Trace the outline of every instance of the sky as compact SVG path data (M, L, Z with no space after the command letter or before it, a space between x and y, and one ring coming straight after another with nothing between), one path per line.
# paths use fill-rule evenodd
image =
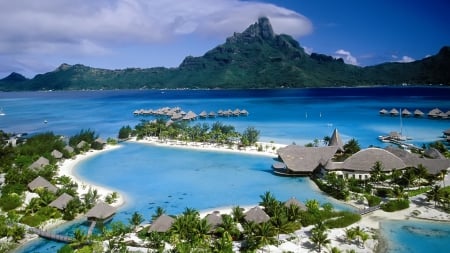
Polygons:
M201 56L214 47L221 44L235 32L241 32L263 15L268 17L276 34L289 34L309 53L315 52L343 59L347 63L363 67L388 62L409 62L436 54L442 46L450 45L450 1L446 0L249 0L180 0L176 1L160 0L16 0L0 0L0 79L14 72L20 73L31 79L37 74L53 71L62 63L87 65L92 67L110 69L162 67L178 67L186 56Z

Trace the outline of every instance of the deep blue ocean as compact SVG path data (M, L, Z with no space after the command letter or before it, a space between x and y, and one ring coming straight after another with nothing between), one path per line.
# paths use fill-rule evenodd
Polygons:
M73 135L84 129L92 129L103 138L116 137L120 127L127 125L134 126L143 119L153 119L133 116L133 111L139 109L154 109L179 106L185 111L192 110L198 114L202 111L245 109L251 113L246 117L236 117L199 120L192 123L213 123L217 121L235 126L240 132L250 126L260 130L260 140L288 144L294 143L302 145L330 135L336 127L345 142L355 137L362 148L387 145L376 140L378 136L394 131L400 131L412 138L411 143L418 145L440 140L443 131L450 128L450 120L439 120L424 118L379 116L380 109L405 108L412 112L417 108L425 113L437 107L446 112L450 109L450 89L438 87L382 87L374 88L281 89L261 90L157 90L37 92L0 93L0 107L6 115L0 117L0 129L9 132L26 132L30 134L51 131L56 134ZM319 192L307 178L290 178L274 176L271 172L273 159L261 156L156 147L144 144L124 143L121 148L110 151L83 162L77 168L78 175L87 181L112 188L127 196L127 203L113 219L126 222L134 211L140 212L148 222L156 207L161 206L171 214L180 213L187 207L203 210L217 207L241 205L254 205L260 201L260 195L269 190L281 201L294 196L303 201L316 198L322 203L329 202L342 209L351 208L335 202ZM19 252L55 252L61 245L40 239L25 247ZM425 233L414 233L412 238L387 236L392 241L389 245L427 243ZM410 233L409 226L425 227L421 222L409 222L407 226L392 227L396 235ZM77 226L87 229L82 222L78 221L56 229L62 233L71 233ZM394 247L387 252L412 252ZM442 233L447 242L450 238L448 233ZM443 225L447 230L450 225Z

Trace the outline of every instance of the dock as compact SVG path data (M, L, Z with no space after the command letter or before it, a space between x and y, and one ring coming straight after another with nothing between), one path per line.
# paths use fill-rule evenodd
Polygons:
M34 233L40 236L41 237L55 241L70 243L74 241L74 239L68 236L62 235L60 235L46 231L33 227L29 227L28 230L29 232Z
M87 237L90 237L92 235L93 229L94 229L96 225L96 221L94 221L96 220L92 221L90 226L88 230Z

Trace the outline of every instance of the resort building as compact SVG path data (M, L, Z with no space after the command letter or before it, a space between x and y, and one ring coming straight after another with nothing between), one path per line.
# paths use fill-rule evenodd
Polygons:
M441 155L437 150L431 149L425 151L422 155L412 153L406 150L394 147L388 147L384 149L374 147L361 150L341 162L337 162L332 159L344 149L337 130L335 130L328 146L324 147L305 147L294 145L290 145L284 148L280 148L278 151L279 162L275 162L272 167L275 174L289 176L309 176L315 174L325 174L329 172L333 172L340 176L347 178L352 178L364 180L369 178L374 166L377 162L381 163L383 171L389 173L395 170L404 170L410 168L416 168L421 165L427 169L429 174L436 175L445 170L450 170L450 160Z
M61 195L56 199L49 204L49 206L54 207L60 210L64 210L69 202L74 198L70 195L66 193L64 193Z
M270 220L270 216L265 213L263 209L262 210L259 206L255 206L245 213L244 219L248 222L253 222L257 224L269 221Z
M175 219L165 214L163 214L153 221L148 231L149 232L167 232L171 227L175 220Z
M47 189L49 191L55 193L57 192L58 188L52 184L44 178L40 176L39 176L34 179L34 180L30 182L27 186L30 191L34 191L39 188Z
M87 212L86 215L88 221L93 221L101 223L105 223L111 220L114 215L116 212L116 208L104 202L100 201L96 204L96 205Z
M39 159L37 160L31 164L28 168L32 170L38 170L46 166L47 165L49 165L49 160L46 158L41 156L41 157L37 158Z

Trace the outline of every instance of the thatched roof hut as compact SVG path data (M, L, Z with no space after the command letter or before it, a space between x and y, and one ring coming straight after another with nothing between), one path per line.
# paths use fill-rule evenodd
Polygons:
M208 115L206 111L202 111L199 115L201 118L206 118Z
M51 192L56 193L58 189L57 187L52 184L44 178L40 176L39 176L34 179L34 180L30 182L27 186L31 191L33 191L39 188L44 188Z
M373 167L376 162L381 162L383 167L384 171L391 171L395 169L403 169L407 167L403 160L398 157L392 153L384 149L376 148L366 148L368 149L361 150L345 160L339 167L339 169L349 171L371 172Z
M389 111L390 115L395 116L396 116L400 113L399 112L396 108L394 108Z
M421 110L417 109L414 111L414 116L417 117L422 117L424 114Z
M79 142L76 147L79 149L81 149L85 147L85 146L89 144L85 141L83 140Z
M37 160L31 164L28 168L32 170L36 170L40 169L45 166L48 165L49 165L49 160L46 158L41 156L41 157L37 158L39 159Z
M433 159L445 159L445 156L438 151L437 149L433 148L429 148L425 150L424 153L425 156Z
M220 225L221 225L223 221L221 216L220 215L220 214L213 212L213 213L206 215L205 218L206 222L211 226L211 230L217 229L216 228Z
M240 114L244 116L248 116L249 112L245 109L244 109L240 111Z
M446 129L448 130L443 131L444 136L450 136L450 129Z
M59 159L63 157L63 154L59 151L55 149L55 150L52 151L51 154L54 158Z
M270 217L258 206L251 208L250 210L246 212L244 218L247 222L251 222L260 223L266 222L270 220Z
M278 149L277 154L278 152L279 157L286 165L286 169L294 174L303 175L307 175L311 174L315 170L325 166L328 162L336 153L338 147L334 146L320 147L305 147L294 145L290 145L283 148Z
M292 205L297 206L301 209L299 210L307 210L307 209L306 205L301 202L294 197L292 197L284 203L284 206L288 207Z
M87 216L88 220L105 221L112 217L115 213L116 212L116 208L100 200L97 204L86 213L86 218Z
M439 114L443 111L439 110L441 109L436 108L432 109L431 111L429 111L427 115L429 116L427 117L431 117L435 118L439 116Z
M388 113L388 111L387 110L383 108L384 109L382 109L378 112L382 115L384 115Z
M73 153L74 151L73 147L67 145L67 146L64 147L64 149L70 153Z
M212 118L216 117L216 113L213 111L211 111L208 115L208 117Z
M405 108L405 110L404 108L401 112L402 116L408 117L412 115L412 114L409 110Z
M48 205L56 208L60 210L64 210L69 202L74 198L70 195L66 193L64 193L61 195L56 199Z
M148 231L149 232L154 232L152 231L159 232L167 232L171 227L175 220L175 219L165 214L163 214L157 218L151 225Z

